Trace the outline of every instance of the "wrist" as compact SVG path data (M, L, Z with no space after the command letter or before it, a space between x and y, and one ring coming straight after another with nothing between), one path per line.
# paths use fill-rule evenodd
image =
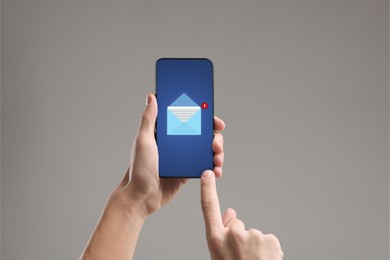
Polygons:
M107 206L112 207L114 211L120 212L126 220L133 221L135 220L142 225L148 215L142 200L130 192L125 189L115 189L111 194L108 201Z
M82 259L132 259L137 241L139 235L146 217L142 210L142 201L138 201L135 197L130 196L124 189L118 187L110 194L97 226L83 254Z

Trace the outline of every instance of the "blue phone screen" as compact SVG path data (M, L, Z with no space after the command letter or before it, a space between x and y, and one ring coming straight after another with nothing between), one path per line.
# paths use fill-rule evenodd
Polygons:
M207 169L213 169L213 152L212 148L213 132L213 114L214 109L213 100L213 66L211 61L207 59L175 59L165 58L159 59L156 63L156 89L158 105L157 127L156 137L159 155L159 173L160 177L186 177L193 178L200 177L203 171Z

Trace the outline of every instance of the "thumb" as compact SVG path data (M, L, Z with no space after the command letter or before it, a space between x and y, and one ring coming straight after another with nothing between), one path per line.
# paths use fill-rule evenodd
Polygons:
M211 170L207 170L202 174L201 181L201 202L207 234L216 233L223 228L222 218L221 215L219 201L217 193L215 178L214 172L210 171Z
M146 106L143 114L141 120L139 128L139 134L145 134L149 136L153 136L154 135L155 123L157 115L157 101L155 95L151 94L148 94L147 97L146 102Z

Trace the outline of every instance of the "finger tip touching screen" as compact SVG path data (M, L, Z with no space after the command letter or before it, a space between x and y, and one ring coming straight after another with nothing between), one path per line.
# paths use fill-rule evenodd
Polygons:
M161 58L156 63L156 93L158 104L158 113L156 125L156 138L159 155L159 173L160 177L182 178L199 178L204 170L214 168L212 144L213 138L214 93L213 88L213 64L209 59L203 58Z

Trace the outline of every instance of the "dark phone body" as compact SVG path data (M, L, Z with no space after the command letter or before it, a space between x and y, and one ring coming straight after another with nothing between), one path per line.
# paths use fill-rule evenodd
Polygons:
M212 145L213 137L214 96L213 83L213 64L209 59L201 58L161 58L156 63L156 93L158 104L158 114L156 124L156 138L159 154L159 173L160 177L172 178L199 178L204 170L208 169L212 170L214 166Z

